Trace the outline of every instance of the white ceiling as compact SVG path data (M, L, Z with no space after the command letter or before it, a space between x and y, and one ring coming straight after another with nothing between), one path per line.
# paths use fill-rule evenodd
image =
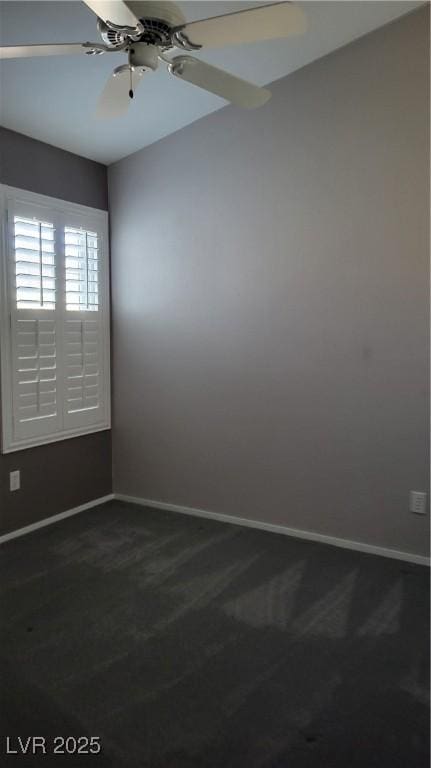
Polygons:
M203 116L224 106L226 101L170 76L162 65L156 73L146 74L127 116L108 121L97 120L94 116L95 102L113 68L125 60L124 54L98 56L66 56L2 61L0 69L0 123L6 127L103 163L109 164L173 132ZM336 2L302 2L308 21L308 31L303 37L249 44L196 54L200 58L260 85L266 85L364 34L423 4L419 2L364 0L358 2L345 0ZM67 0L42 2L16 0L12 2L0 2L1 45L41 43L99 41L95 16L83 3ZM186 0L178 3L187 19L192 20L221 14L265 3Z

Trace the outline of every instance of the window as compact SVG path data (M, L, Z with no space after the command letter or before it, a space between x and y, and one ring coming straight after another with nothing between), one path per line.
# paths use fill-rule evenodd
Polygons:
M0 187L0 200L3 223L1 368L2 376L2 451L8 452L110 427L109 316L107 213L6 187Z

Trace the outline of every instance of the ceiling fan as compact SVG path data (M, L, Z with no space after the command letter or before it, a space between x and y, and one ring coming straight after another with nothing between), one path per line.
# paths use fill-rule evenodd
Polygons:
M115 68L100 97L96 113L98 117L106 118L115 117L125 113L144 72L156 70L160 61L165 63L170 74L219 96L240 107L253 108L263 105L272 95L269 91L230 74L187 54L206 48L213 48L291 36L304 33L306 26L305 17L300 7L290 2L281 2L187 23L179 7L174 2L161 2L110 0L83 0L96 15L101 42L43 45L9 46L0 47L0 59L21 58L41 56L79 54L96 55L107 53L125 53L128 62ZM172 50L176 48L188 53L171 57Z

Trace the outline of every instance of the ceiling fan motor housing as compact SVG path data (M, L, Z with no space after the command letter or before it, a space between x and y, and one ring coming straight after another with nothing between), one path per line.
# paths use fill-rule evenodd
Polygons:
M104 43L109 47L114 49L125 45L129 40L168 48L172 47L172 33L174 28L183 24L185 19L180 9L171 2L128 2L129 7L140 21L142 28L134 33L118 28L98 18L98 29Z
M165 0L161 0L154 2L147 0L136 1L132 0L126 4L140 20L144 23L145 19L152 20L159 20L165 22L169 27L173 28L184 24L186 20L180 8L173 2L169 2Z

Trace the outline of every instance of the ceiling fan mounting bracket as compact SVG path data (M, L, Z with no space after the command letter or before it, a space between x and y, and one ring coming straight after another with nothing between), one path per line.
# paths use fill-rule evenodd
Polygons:
M184 62L187 57L179 56L169 62L167 67L170 74L175 75L182 75L184 67Z
M203 46L192 43L182 29L183 28L177 28L172 31L172 42L176 47L181 48L188 51L195 51L200 50Z
M140 20L136 26L137 27L122 26L114 23L107 19L104 23L108 28L114 32L119 33L129 38L138 40L143 33L144 32L144 28Z
M102 54L107 52L111 52L113 49L103 44L90 42L86 42L81 44L85 50L85 54L90 55L95 55Z

